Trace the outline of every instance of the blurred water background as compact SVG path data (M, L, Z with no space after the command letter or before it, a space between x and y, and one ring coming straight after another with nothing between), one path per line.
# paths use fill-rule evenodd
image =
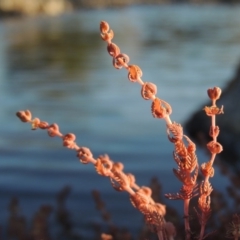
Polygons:
M115 161L122 161L125 166L125 171L135 174L138 185L149 185L151 177L156 176L162 184L165 193L179 191L180 185L172 173L172 169L175 165L172 156L173 147L166 137L165 122L152 118L150 108L151 103L140 98L140 86L127 81L127 71L112 68L111 58L106 51L106 44L99 37L99 21L107 20L115 33L114 42L120 47L122 52L129 54L131 63L139 65L143 71L143 80L154 82L158 87L158 96L171 104L173 109L172 120L184 124L188 117L207 100L206 89L215 86L224 87L234 74L235 68L240 58L240 6L230 6L164 5L156 6L133 7L109 10L85 10L53 17L45 16L4 20L0 24L0 100L1 104L0 119L0 224L4 229L7 224L9 200L14 196L20 200L21 211L29 220L42 203L55 205L57 192L68 184L73 188L67 203L74 226L86 239L91 238L89 223L100 221L100 216L96 213L91 194L92 188L100 191L116 224L122 227L129 227L135 234L143 223L142 216L131 206L127 194L114 192L108 180L96 174L92 165L82 165L75 156L75 152L62 147L59 139L48 137L45 131L31 131L29 125L21 123L14 114L19 110L30 109L34 115L50 123L58 122L62 133L72 132L76 134L78 145L90 147L95 156L107 153ZM217 173L212 182L214 187L221 188L226 180ZM199 162L207 161L207 156L203 150L198 150ZM167 200L166 204L176 204Z

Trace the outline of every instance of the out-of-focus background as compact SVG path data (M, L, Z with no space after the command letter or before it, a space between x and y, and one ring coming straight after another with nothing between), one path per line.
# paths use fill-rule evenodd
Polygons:
M14 114L19 110L30 109L34 116L50 123L58 123L62 133L72 132L76 134L78 145L90 147L95 157L106 153L115 161L124 162L126 172L135 174L138 185L149 185L152 177L156 176L162 185L164 193L177 192L181 185L172 173L172 168L177 167L172 157L173 147L166 137L165 123L152 117L150 108L151 102L141 99L139 85L128 82L126 70L117 70L112 67L112 60L106 50L106 43L101 40L99 33L99 24L102 19L108 21L115 34L113 41L120 47L121 52L129 54L131 63L139 65L143 71L143 80L154 82L158 87L158 96L170 103L173 109L172 120L184 125L196 110L201 109L203 103L207 102L207 89L214 86L225 88L234 76L240 59L240 8L239 1L210 1L206 0L172 1L163 0L141 1L129 1L33 0L0 0L0 103L0 222L2 239L8 239L9 217L14 218L17 209L27 229L31 229L34 215L42 204L50 204L56 211L58 193L66 186L71 186L71 191L66 202L66 207L71 214L71 231L81 239L94 239L93 226L101 222L100 214L96 210L91 193L93 189L100 191L115 224L121 228L128 228L135 239L143 223L143 216L132 207L127 194L116 192L112 189L109 180L97 175L92 165L82 165L76 157L74 152L62 147L60 139L48 137L45 131L31 131L29 125L21 123ZM214 189L224 189L230 181L216 168L212 182ZM53 213L49 219L51 239L58 239L59 225ZM200 164L208 159L207 151L199 147L198 154ZM165 200L165 204L178 207L181 215L181 202Z

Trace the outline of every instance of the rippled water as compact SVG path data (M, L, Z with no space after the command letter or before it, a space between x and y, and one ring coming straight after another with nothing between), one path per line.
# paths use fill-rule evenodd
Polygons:
M79 226L84 222L99 221L90 192L93 188L100 190L107 205L113 213L115 223L137 230L142 222L142 218L129 203L127 194L114 192L107 179L97 176L93 167L80 164L72 151L62 148L60 139L50 139L44 131L33 132L28 125L20 122L15 116L15 112L22 109L30 109L34 115L50 123L57 122L63 133L75 132L79 145L90 147L96 157L100 154L108 153L113 160L123 162L127 171L135 174L140 185L147 185L154 174L162 182L165 192L177 191L179 186L171 171L175 165L172 159L172 146L167 140L164 122L151 118L150 103L141 99L139 86L128 81L126 70L115 70L112 66L110 57L106 51L106 44L99 38L99 21L107 20L115 33L114 42L121 47L121 51L129 55L131 63L142 67L144 81L153 81L158 87L158 96L171 104L173 109L172 119L183 124L191 114L196 109L207 99L206 88L217 86L224 87L232 76L240 57L240 7L212 6L183 6L134 7L125 9L85 11L53 18L43 17L4 21L0 25L0 99L1 103L0 124L0 161L1 225L5 226L8 214L7 206L12 196L19 197L22 213L30 218L41 203L55 204L55 197L58 191L67 184L73 187L67 207L72 211L72 220L82 235L86 234ZM204 161L205 154L199 151L200 161Z

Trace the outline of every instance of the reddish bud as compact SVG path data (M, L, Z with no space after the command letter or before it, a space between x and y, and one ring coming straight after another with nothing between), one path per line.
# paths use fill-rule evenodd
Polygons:
M32 115L30 111L28 110L24 110L26 111L20 111L16 113L16 116L23 122L30 122L32 117Z
M63 146L67 147L68 148L73 148L77 145L75 143L76 137L73 133L69 133L64 136L63 137Z
M61 133L59 132L59 128L57 124L53 123L55 124L52 124L49 126L47 132L48 130L48 134L50 137L61 136Z
M39 129L40 119L38 118L36 118L32 120L32 130L36 130L38 127Z
M116 45L117 44L112 43L108 44L107 49L107 50L110 55L110 56L115 57L120 54L120 48Z
M82 147L78 149L77 152L77 156L83 164L85 164L89 163L92 159L93 156L89 148L83 147Z
M104 41L111 42L111 40L112 40L114 36L114 33L111 29L109 32L103 33L102 32L101 37Z
M172 113L172 109L170 105L166 102L162 100L158 99L160 98L155 98L153 102L152 103L151 109L153 117L158 118L165 118L166 116L171 114Z
M219 143L214 141L210 141L207 145L207 147L212 154L216 154L220 153L223 149L222 145Z
M135 82L140 78L141 78L143 74L142 75L142 71L140 67L136 65L129 65L128 68L129 73L128 74L128 78L131 82Z
M113 59L113 65L116 69L120 69L127 64L128 64L128 63L130 60L129 56L125 54L121 54L121 53L114 58Z
M141 96L146 100L153 99L153 98L157 93L157 86L154 84L149 82L145 82L142 86L141 92Z
M222 91L221 90L219 87L215 87L211 89L208 89L207 91L208 95L211 100L215 101L219 99Z
M100 29L101 33L107 33L108 32L110 28L108 23L105 21L101 21L100 24Z

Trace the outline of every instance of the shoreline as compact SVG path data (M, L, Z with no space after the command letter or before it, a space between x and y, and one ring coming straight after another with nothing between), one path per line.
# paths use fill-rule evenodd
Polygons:
M201 5L224 5L229 6L233 5L240 4L240 0L177 0L151 0L147 1L141 0L114 0L110 2L105 0L96 1L96 0L83 1L77 0L47 0L49 1L39 0L32 1L26 0L18 0L17 2L14 0L1 0L0 5L0 19L21 17L30 16L35 16L43 14L51 16L62 14L64 13L77 11L83 9L93 9L116 8L123 8L131 6L144 5L173 5L178 4Z

